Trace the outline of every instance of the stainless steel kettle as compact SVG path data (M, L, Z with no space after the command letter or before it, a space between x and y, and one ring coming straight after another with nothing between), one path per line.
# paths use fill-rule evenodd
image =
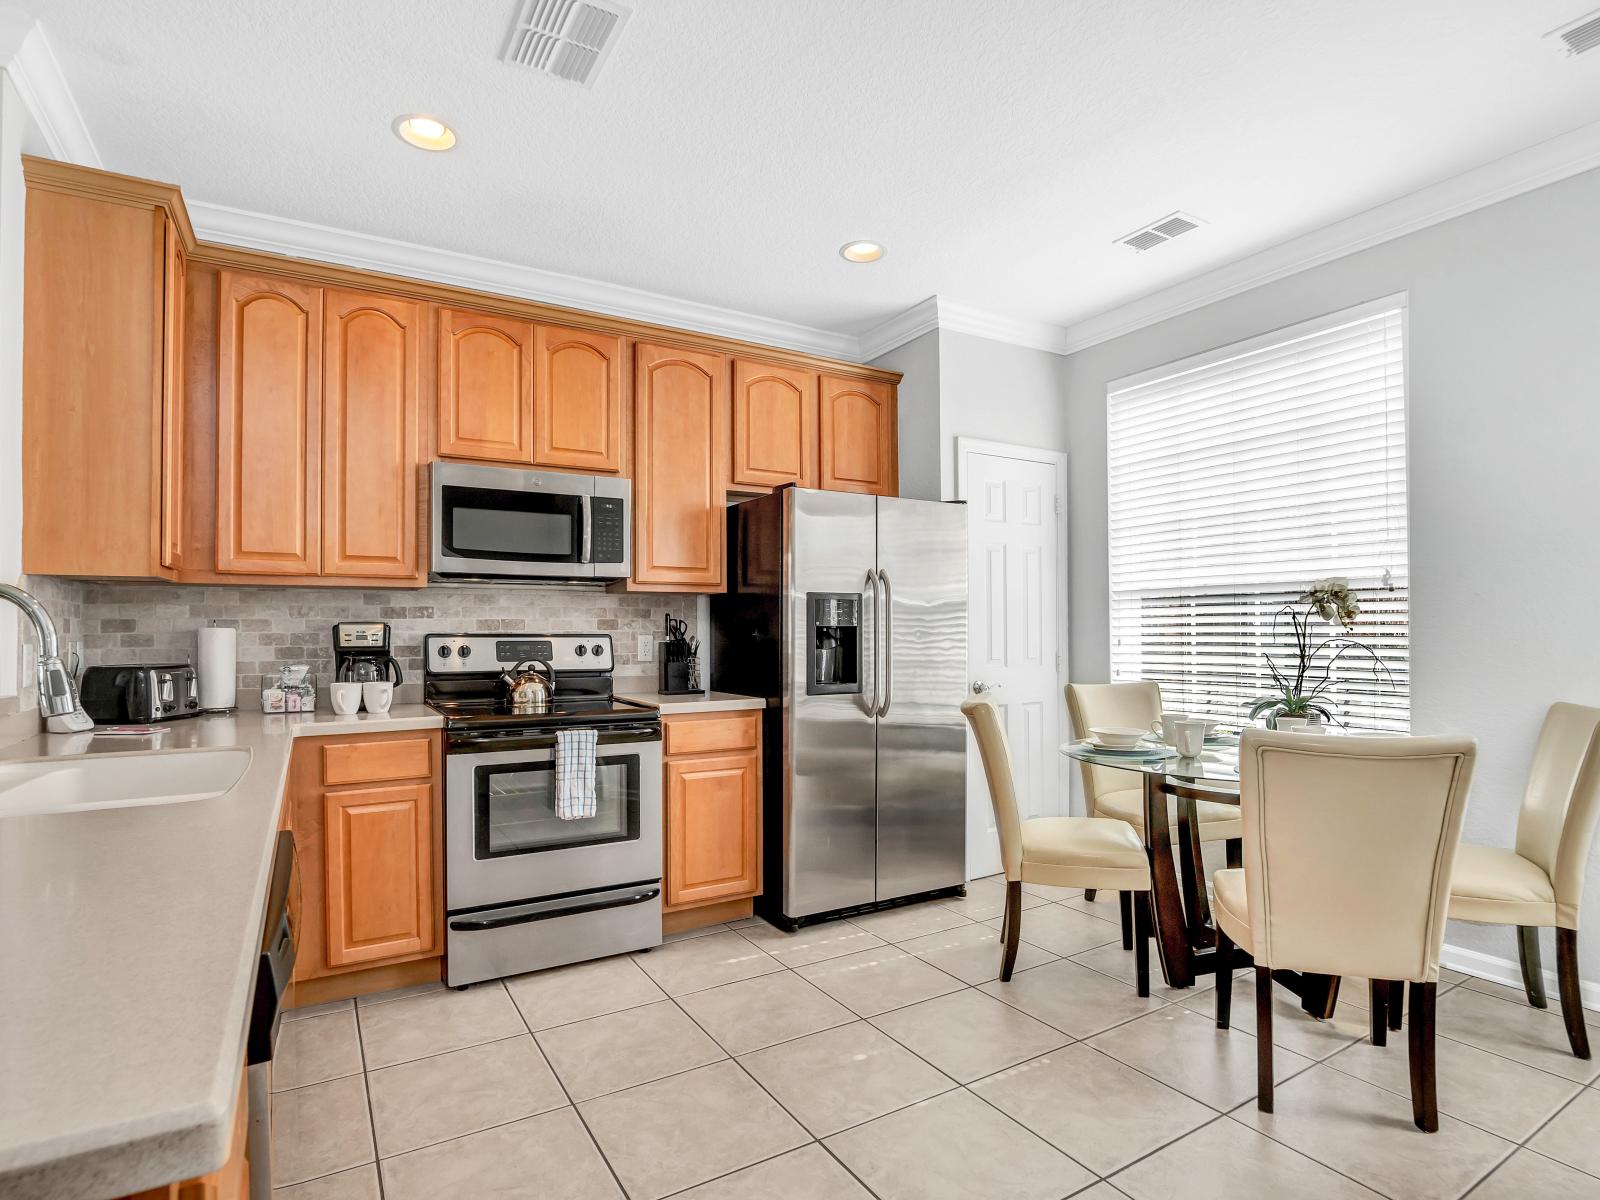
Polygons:
M554 691L553 671L549 664L542 660L527 660L501 675L500 679L507 689L507 702L512 712L517 714L540 713L548 711ZM544 674L540 673L539 668L543 668Z

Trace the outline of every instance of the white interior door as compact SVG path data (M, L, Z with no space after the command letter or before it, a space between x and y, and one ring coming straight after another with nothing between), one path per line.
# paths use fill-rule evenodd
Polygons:
M1064 707L1060 684L1062 660L1060 639L1062 520L1057 501L1064 474L1056 454L1044 460L1007 454L1003 448L962 448L962 477L969 518L970 592L969 683L976 690L992 690L1007 729L1023 818L1067 814L1059 749ZM968 754L968 874L971 879L1000 871L999 847L992 807L975 745Z

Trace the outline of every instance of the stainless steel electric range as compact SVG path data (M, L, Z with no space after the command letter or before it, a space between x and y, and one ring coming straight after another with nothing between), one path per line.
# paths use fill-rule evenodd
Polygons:
M661 943L662 811L661 725L657 709L615 698L612 687L613 651L608 634L508 635L426 635L425 701L445 718L445 806L446 980L451 987L654 946ZM597 730L595 816L576 819L558 817L556 798L556 730L589 727ZM549 665L553 696L544 711L512 711L502 675L531 660Z

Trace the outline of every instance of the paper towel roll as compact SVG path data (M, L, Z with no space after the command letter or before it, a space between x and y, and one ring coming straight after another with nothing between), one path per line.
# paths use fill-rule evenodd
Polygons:
M202 710L230 709L236 707L237 661L237 629L231 626L205 626L198 630L198 654L199 700Z

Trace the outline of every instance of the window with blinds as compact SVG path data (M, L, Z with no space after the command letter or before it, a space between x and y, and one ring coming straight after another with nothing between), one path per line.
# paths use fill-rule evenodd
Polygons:
M1409 731L1409 671L1404 298L1396 296L1113 383L1108 390L1108 499L1112 679L1158 681L1166 710L1204 714L1235 728L1245 723L1251 703L1275 691L1264 657L1271 653L1285 676L1294 679L1294 633L1281 611L1316 579L1347 576L1362 609L1350 633L1312 616L1312 639L1349 637L1372 647L1381 665L1364 653L1330 647L1317 656L1308 685L1331 673L1327 704L1347 727Z

